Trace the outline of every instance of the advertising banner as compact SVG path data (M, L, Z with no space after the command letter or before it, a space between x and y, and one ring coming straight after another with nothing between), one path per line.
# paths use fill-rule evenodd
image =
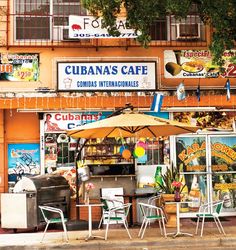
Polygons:
M157 62L155 61L148 62L144 61L139 61L129 62L123 61L125 62L57 62L58 84L58 90L61 91L109 91L116 91L133 90L148 91L156 89Z
M224 73L220 72L220 67L212 62L212 56L210 51L206 50L164 50L164 67L165 65L164 74L164 78L229 78L227 77L236 78L236 50L229 51L225 51L222 58L226 61L223 66Z
M136 38L137 36L134 30L129 28L126 22L126 18L118 18L116 24L118 31L119 29L120 35L115 37L108 34L108 33L107 29L103 28L102 27L102 22L103 22L102 18L98 18L91 16L78 16L70 15L69 18L69 38L78 39L102 38L132 38Z
M14 144L8 144L8 180L12 182L15 182L19 180L23 176L40 174L40 144L38 143L18 143Z
M39 54L35 53L1 53L0 64L0 80L5 81L30 81L34 82L39 80Z

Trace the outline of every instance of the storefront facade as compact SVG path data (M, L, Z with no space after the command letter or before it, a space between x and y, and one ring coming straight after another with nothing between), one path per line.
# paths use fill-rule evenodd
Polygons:
M29 24L15 22L28 15L18 6L25 6L25 1L0 1L5 12L3 13L1 55L0 100L0 193L11 191L15 182L24 175L46 174L61 168L70 168L75 166L74 151L77 142L66 136L66 130L88 122L92 122L106 117L117 109L129 103L137 110L143 112L149 112L155 91L164 93L162 112L151 114L167 118L172 118L171 109L196 109L204 113L205 108L213 108L218 112L228 112L234 110L236 100L234 94L227 100L224 87L226 79L230 77L232 87L236 81L233 73L232 66L228 68L225 75L220 75L216 68L210 71L211 57L207 48L209 42L206 35L211 30L201 23L197 26L201 29L197 41L179 40L175 36L168 35L165 40L155 37L148 49L141 48L133 38L103 39L93 38L89 39L71 40L68 36L69 22L65 28L62 19L68 21L68 16L76 9L76 15L85 14L81 9L80 2L69 1L62 1L66 9L70 3L71 11L62 13L56 12L59 3L51 3L50 7L54 7L53 17L57 22L52 22L50 14L44 12L44 18L48 20L49 27L44 28L51 32L37 32L36 27L30 27L34 38L28 37L22 30ZM211 200L215 196L219 195L217 184L223 178L228 178L226 183L233 183L234 176L234 172L228 168L216 173L212 170L211 165L223 165L220 160L216 162L206 151L214 138L218 138L218 134L198 135L200 146L207 145L198 168L193 171L182 171L186 178L190 175L203 177L205 192L205 200ZM168 165L172 160L177 164L181 164L178 155L170 157L178 148L176 144L182 137L176 137L176 142L169 143L167 138L157 138L147 142L147 159L139 159L138 165ZM136 175L135 169L127 174L116 173L111 177L103 178L98 175L92 180L96 183L97 191L93 195L99 197L99 188L112 186L117 187L123 186L127 191L144 186L135 179ZM176 94L176 89L183 80L186 88L186 96L185 100L180 100ZM229 146L233 151L234 131L231 125L231 130L223 135L226 141L230 138ZM87 153L108 150L101 148L93 149L94 144L87 147ZM195 91L200 85L202 93L200 100L195 95ZM225 53L226 62L232 61L233 54ZM230 205L225 211L234 214L234 206ZM93 158L91 162L101 166L100 159ZM129 161L123 164L125 169L133 164ZM29 9L34 13L34 4L28 4ZM38 16L34 14L31 18L37 22ZM198 62L197 66L192 66L191 61ZM109 150L117 151L119 147L115 147ZM182 65L177 70L175 63ZM170 25L180 26L172 21ZM233 190L234 184L227 188ZM233 162L227 162L227 166Z

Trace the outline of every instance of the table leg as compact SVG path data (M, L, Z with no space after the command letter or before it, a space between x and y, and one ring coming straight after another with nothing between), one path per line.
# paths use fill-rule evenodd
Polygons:
M92 206L89 206L88 204L88 234L85 239L85 241L88 241L90 239L99 238L104 239L104 237L100 236L93 235L92 232Z
M167 235L173 235L173 239L174 238L178 236L185 235L189 236L193 236L193 234L182 232L181 233L180 226L180 203L177 202L176 205L176 232L172 233L168 233Z
M129 203L131 203L130 214L129 218L130 216L130 225L128 226L133 226L134 225L133 220L133 201L132 197L129 197Z

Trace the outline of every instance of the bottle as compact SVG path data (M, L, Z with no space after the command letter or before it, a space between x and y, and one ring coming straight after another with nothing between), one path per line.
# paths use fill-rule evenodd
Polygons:
M180 174L180 180L183 185L182 191L181 194L183 197L183 201L188 200L188 196L189 192L188 188L186 184L185 175L181 172L183 172L183 164L181 163L179 168ZM180 212L188 212L189 210L188 203L183 203L180 208Z
M222 176L224 175L220 175L219 178L219 180L222 185L220 192L220 200L224 200L223 207L226 208L232 208L233 206L232 200L232 196L229 189L227 188L224 177Z
M155 185L158 191L162 190L161 189L161 187L163 184L162 175L161 177L162 168L161 166L157 166L155 174Z
M192 204L189 204L189 206L190 210L194 211L198 211L198 210L200 206L201 196L198 180L197 175L194 174L192 183L190 192L189 193L189 198L192 202Z

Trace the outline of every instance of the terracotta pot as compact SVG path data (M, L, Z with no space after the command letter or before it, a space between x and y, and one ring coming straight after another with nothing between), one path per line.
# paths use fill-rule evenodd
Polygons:
M165 202L165 211L167 214L168 218L168 222L166 223L166 227L176 227L176 206L177 205L173 204L167 202L175 201L174 197L176 196L173 194L162 194L163 197Z

